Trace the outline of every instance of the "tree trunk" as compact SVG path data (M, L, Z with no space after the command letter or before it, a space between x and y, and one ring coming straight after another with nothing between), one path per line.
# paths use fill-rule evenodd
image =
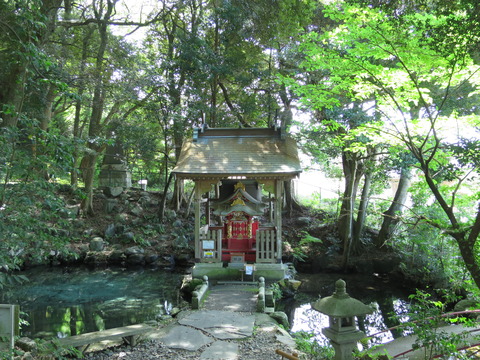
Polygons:
M114 11L115 3L110 0L107 0L107 7L104 14L100 13L98 9L94 9L96 19L99 21L98 28L100 39L99 47L96 55L95 74L95 80L89 128L89 138L94 139L100 135L101 127L101 121L103 114L104 100L104 92L105 70L105 55L108 42L108 22ZM99 148L95 143L89 142L88 146L89 152L86 156L87 167L84 175L86 198L82 203L82 211L86 214L93 215L93 186L96 162Z
M78 87L77 95L77 99L75 103L75 110L73 132L73 136L74 140L81 139L82 134L83 130L83 126L80 126L81 122L82 100L85 89L85 83L83 79L80 79ZM80 65L79 73L84 75L88 56L88 46L90 42L91 38L93 34L93 27L87 27L85 35L83 39L82 46L82 57ZM70 180L72 187L76 188L78 184L78 170L80 154L79 153L79 147L76 140L75 142L72 155L73 159L73 168L71 172L71 180Z
M372 174L373 173L369 172L364 175L364 183L357 215L357 219L354 224L354 230L352 244L352 251L355 252L360 248L360 240L364 230L365 222L367 214L367 208L369 200L371 184L372 182Z
M292 189L293 187L292 180L288 180L284 181L284 187L285 205L287 212L289 216L293 216L292 215L294 211L298 211L302 210L300 205L297 201L294 194Z
M408 190L410 186L411 182L411 172L409 168L402 168L400 178L397 189L395 193L394 198L388 210L383 213L384 218L381 227L380 231L375 241L375 246L380 249L391 237L394 231L395 227L399 221L398 215L402 213L404 205L408 195Z
M169 187L171 183L173 177L173 173L171 172L169 175L164 188L164 191L160 205L159 212L159 221L162 222L164 218L166 203L167 196Z
M462 257L465 263L465 265L477 287L480 289L480 265L477 258L476 254L475 245L476 239L470 239L474 236L469 236L466 240L466 236L461 234L456 234L451 236L453 236L457 242Z
M82 212L87 215L94 215L93 200L93 190L96 161L98 156L96 152L94 154L90 154L86 155L82 161L82 163L84 166L83 170L85 190L85 198L82 200L81 207Z
M349 152L342 152L342 163L345 180L345 187L338 222L338 229L339 237L343 245L343 261L342 265L344 268L348 266L349 258L351 250L353 235L353 219L355 208L355 199L359 183L361 171L360 165L355 155Z

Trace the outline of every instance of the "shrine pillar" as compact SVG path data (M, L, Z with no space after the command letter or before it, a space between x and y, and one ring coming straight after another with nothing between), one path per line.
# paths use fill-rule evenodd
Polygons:
M276 231L277 258L277 263L282 263L282 216L283 194L283 181L278 179L275 182L275 195L274 218L274 224Z
M201 248L200 245L200 228L201 210L202 192L200 183L196 181L195 184L194 203L195 223L194 227L195 249L195 261L200 261L201 256L200 255Z

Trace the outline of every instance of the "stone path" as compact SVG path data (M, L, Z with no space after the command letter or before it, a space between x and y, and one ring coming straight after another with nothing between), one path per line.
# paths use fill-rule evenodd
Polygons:
M252 313L256 311L256 306L258 289L258 285L226 284L222 285L217 285L211 289L207 299L203 305L204 310L217 310L237 312L247 312Z
M86 357L90 360L156 360L160 359L197 360L278 360L279 356L276 352L277 348L290 353L295 352L295 343L289 333L280 327L276 321L268 314L256 312L257 284L239 284L217 285L210 289L206 300L199 310L182 311L177 315L173 324L156 329L150 333L146 334L144 342L140 342L137 346L122 346L98 352L92 352Z
M173 349L182 349L192 351L197 351L204 347L199 359L222 360L238 359L239 343L226 341L248 338L252 336L256 318L255 314L257 294L258 289L256 285L229 285L218 285L212 288L201 310L185 312L178 321L178 325L174 326L165 334L157 339L166 346Z

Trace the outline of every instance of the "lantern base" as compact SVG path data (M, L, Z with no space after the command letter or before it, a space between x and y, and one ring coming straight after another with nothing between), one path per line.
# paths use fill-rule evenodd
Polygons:
M329 339L330 343L335 350L335 360L353 360L353 350L357 344L359 340L365 337L365 335L362 331L358 330L350 330L338 332L329 328L323 328L322 333Z

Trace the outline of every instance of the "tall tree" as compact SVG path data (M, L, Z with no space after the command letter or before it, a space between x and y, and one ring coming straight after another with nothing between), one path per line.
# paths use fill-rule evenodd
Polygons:
M477 198L469 217L461 216L454 204L462 195L460 191L467 178L478 174L478 168L474 167L476 159L472 157L460 161L459 152L452 151L452 145L461 139L453 134L444 132L449 122L456 121L478 129L479 122L475 109L461 109L462 116L451 112L445 105L449 100L465 94L465 89L475 89L479 84L479 66L475 65L470 54L478 45L480 37L477 18L471 16L468 3L463 10L444 15L424 12L400 17L389 16L383 12L368 8L349 5L327 7L326 14L339 23L334 30L322 34L314 33L309 34L304 47L306 56L305 67L312 69L322 69L329 72L329 81L313 86L299 86L298 89L306 102L315 107L336 105L338 101L337 94L347 94L351 99L364 100L375 99L382 114L382 122L375 126L370 124L358 132L373 137L381 131L382 140L405 146L416 159L416 164L436 201L443 211L444 219L421 219L439 228L456 240L465 265L476 284L480 288L480 260L476 255L480 231L480 206ZM464 150L471 149L478 145L478 140L471 139L464 143ZM445 180L456 182L454 188L443 186Z
M0 26L1 30L0 41L2 48L0 59L4 65L0 71L0 108L2 119L0 126L7 127L16 127L23 109L26 86L32 75L37 74L45 80L45 76L43 72L50 62L47 56L43 53L43 49L54 29L58 12L63 0L34 0L30 1L9 1L0 3Z

